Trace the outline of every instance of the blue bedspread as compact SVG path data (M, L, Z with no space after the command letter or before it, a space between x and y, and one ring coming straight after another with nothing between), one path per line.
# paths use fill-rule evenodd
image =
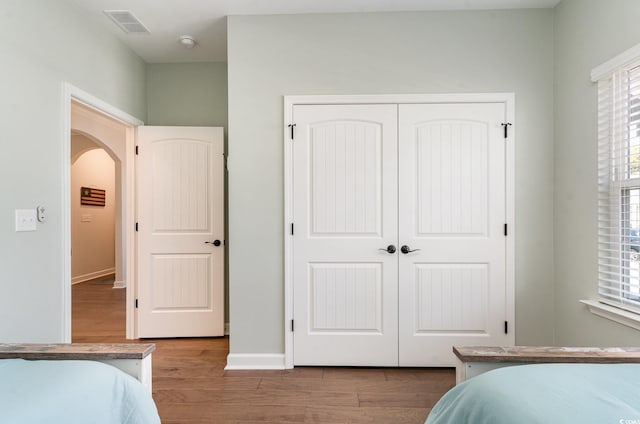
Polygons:
M160 423L156 407L150 395L143 385L132 377L111 366L93 361L27 361L20 359L0 360L0 423L21 424L45 423L50 424L155 424Z
M427 424L569 424L573 423L588 424L640 424L640 364L540 364L508 367L494 370L475 377L453 388L435 405L426 421Z

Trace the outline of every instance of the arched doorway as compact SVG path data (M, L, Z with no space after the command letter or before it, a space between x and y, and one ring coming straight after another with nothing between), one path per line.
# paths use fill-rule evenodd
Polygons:
M87 290L84 283L99 284L110 284L110 288L123 289L127 286L126 275L126 232L123 224L126 220L125 213L126 149L127 135L131 127L78 102L71 101L70 177L71 259L71 284L83 283L83 293ZM125 292L102 291L103 295L114 296L121 299L119 309L124 315L126 298ZM105 322L96 327L96 332L103 331L108 322L110 314L104 314ZM125 327L120 324L117 330L118 335L125 336ZM72 341L77 341L77 332L73 330ZM74 286L73 294L80 290L78 286ZM93 302L100 302L100 297L96 296Z

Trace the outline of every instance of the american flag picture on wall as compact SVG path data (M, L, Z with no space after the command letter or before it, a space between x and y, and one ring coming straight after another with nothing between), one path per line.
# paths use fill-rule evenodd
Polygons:
M85 187L81 187L81 205L100 206L105 206L106 194L105 190L93 188Z

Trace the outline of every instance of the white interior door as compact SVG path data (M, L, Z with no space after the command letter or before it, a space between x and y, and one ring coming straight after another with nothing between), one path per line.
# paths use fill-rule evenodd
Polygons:
M224 169L222 128L198 127L157 127L143 126L138 128L138 154L137 158L138 180L137 195L138 231L137 235L138 261L138 314L138 337L191 337L220 336L224 334L224 208L223 187Z
M383 249L397 242L397 105L369 105L319 106L294 106L295 138L293 142L293 229L294 341L294 365L363 365L394 366L398 364L397 279L397 253L390 253Z
M451 345L513 345L513 333L505 335L505 322L507 318L506 279L506 183L505 140L501 124L505 121L505 107L503 103L399 105L399 211L399 245L412 252L399 253L399 363L403 366L440 366L455 365Z

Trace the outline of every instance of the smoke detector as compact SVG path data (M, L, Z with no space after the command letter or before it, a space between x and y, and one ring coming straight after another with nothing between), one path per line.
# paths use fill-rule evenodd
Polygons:
M133 13L127 10L104 10L103 13L108 17L121 29L128 34L150 34L150 31L142 24L138 18L133 15Z
M187 48L192 48L197 44L195 39L192 36L188 35L183 35L178 38L178 42L182 45Z

